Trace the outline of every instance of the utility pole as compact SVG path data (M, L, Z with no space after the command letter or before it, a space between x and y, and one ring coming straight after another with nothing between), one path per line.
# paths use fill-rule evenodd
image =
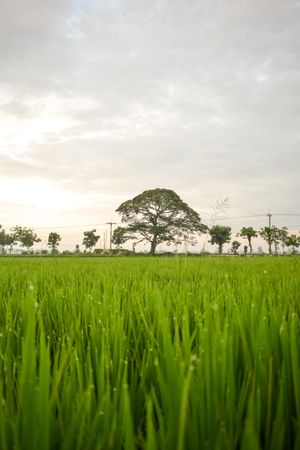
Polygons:
M269 226L269 235L268 240L269 250L269 254L270 256L272 252L271 245L271 219L272 215L273 214L269 213L266 215L268 216Z
M106 248L107 236L107 232L105 229L104 233L103 242L103 249L105 252Z
M110 249L110 253L111 253L112 247L112 229L113 225L117 224L113 222L108 222L105 224L110 225L110 246L109 244Z

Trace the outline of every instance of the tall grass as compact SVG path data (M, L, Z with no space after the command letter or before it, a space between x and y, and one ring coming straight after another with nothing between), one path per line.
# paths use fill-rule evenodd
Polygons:
M266 449L283 450L300 448L300 347L299 342L300 276L300 258L190 258L37 259L1 258L0 270L0 448L22 450L87 449L142 449L153 450L238 449L247 450Z

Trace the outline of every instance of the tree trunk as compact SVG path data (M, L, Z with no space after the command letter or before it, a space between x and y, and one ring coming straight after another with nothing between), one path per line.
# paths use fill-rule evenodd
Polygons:
M155 236L151 242L151 245L150 254L153 255L155 254L156 247L157 245L157 241Z
M250 251L250 254L252 254L252 249L251 238L248 238L249 247Z

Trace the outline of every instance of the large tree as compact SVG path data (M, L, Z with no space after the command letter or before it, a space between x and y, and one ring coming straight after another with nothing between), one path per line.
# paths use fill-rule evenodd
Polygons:
M180 244L188 240L193 243L195 242L195 235L206 232L207 228L201 221L199 214L191 208L172 190L156 188L158 189L147 190L132 199L121 204L116 211L121 215L121 220L128 225L118 230L118 236L121 237L122 243L130 239L134 241L134 245L144 241L150 243L150 253L155 254L156 249L159 244L164 243L170 245L171 243Z
M231 227L227 226L219 225L215 225L209 229L209 233L211 237L210 241L209 241L213 246L214 244L218 245L218 250L219 254L222 254L224 244L230 242L231 232Z
M246 238L248 241L251 255L252 253L252 238L258 237L257 236L257 231L252 227L243 227L238 235L238 236Z

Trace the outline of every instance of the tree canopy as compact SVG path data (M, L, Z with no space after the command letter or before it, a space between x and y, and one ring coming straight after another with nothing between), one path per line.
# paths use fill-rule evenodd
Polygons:
M283 248L287 245L288 234L286 226L280 229L275 226L270 227L264 227L260 229L259 234L268 244L269 248L269 254L272 254L272 245L274 245L276 255L278 252L278 247L281 242L283 246Z
M235 255L237 254L238 249L241 245L242 244L238 241L236 240L232 240L234 241L230 244L232 245L231 248L232 253Z
M209 241L212 245L217 244L219 253L220 254L222 253L224 244L230 242L231 231L231 227L227 226L219 225L215 225L210 228L209 233L211 237L210 241Z
M61 240L61 236L58 233L54 232L50 232L48 236L48 245L51 249L53 254L54 253L57 252L59 244Z
M0 246L1 252L4 252L4 249L6 245L7 235L1 224L0 225Z
M295 249L299 247L300 245L300 236L294 235L296 234L292 234L286 237L285 245L292 248L292 253L295 253Z
M95 247L100 237L101 236L94 234L96 233L96 229L91 229L93 230L86 231L82 234L84 234L83 242L82 242L86 249L92 251L93 247Z
M32 246L36 243L40 242L41 240L34 231L33 229L25 227L17 226L15 226L12 230L12 235L14 240L20 242L21 246L27 248L28 252Z
M147 190L132 199L126 201L120 205L116 211L121 215L121 220L128 225L117 229L115 238L123 243L128 240L133 240L135 244L145 241L150 243L150 253L154 255L158 245L162 243L171 244L180 244L188 240L192 243L195 243L195 235L202 233L207 231L207 226L202 223L199 214L191 208L172 190L158 188L151 190Z
M243 227L238 235L239 236L246 238L247 238L250 250L251 255L253 250L252 247L252 238L258 237L257 236L257 231L252 227Z
M112 237L112 243L117 247L115 248L120 249L123 244L128 240L130 239L130 236L126 235L127 229L123 227L119 226L114 230Z

